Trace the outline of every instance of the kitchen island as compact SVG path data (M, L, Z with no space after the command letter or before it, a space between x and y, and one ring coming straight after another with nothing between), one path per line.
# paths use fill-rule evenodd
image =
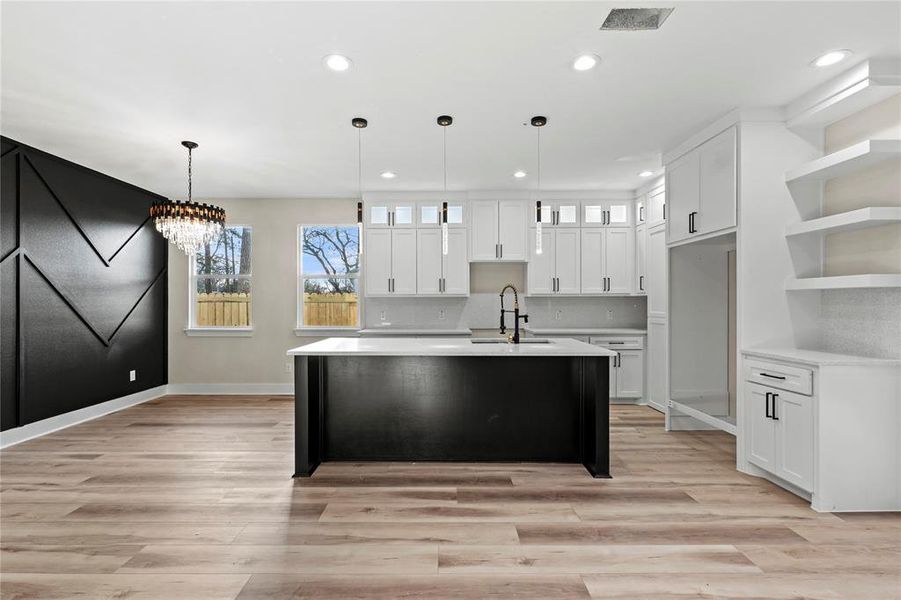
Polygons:
M582 463L594 477L609 477L609 359L615 352L567 338L551 338L541 343L513 344L455 338L402 339L330 338L287 351L295 360L295 477L309 477L323 461L478 461Z

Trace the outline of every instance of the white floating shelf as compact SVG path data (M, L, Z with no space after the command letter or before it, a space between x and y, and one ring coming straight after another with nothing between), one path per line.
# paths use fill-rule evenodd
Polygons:
M824 127L901 92L901 66L896 59L872 59L860 64L794 102L788 108L787 126L791 128L819 128Z
M901 207L868 207L801 222L788 226L786 230L786 237L821 234L822 235L846 231L850 231L894 223L901 223Z
M789 279L786 284L786 290L814 290L880 288L892 288L901 287L901 274L863 274L859 275L799 278Z
M786 184L827 180L838 176L856 171L864 167L894 158L901 158L901 140L867 140L812 161L786 173Z

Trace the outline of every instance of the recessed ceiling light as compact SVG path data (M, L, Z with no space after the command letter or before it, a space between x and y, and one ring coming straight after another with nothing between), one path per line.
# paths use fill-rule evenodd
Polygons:
M842 61L853 53L849 50L841 49L828 52L818 57L812 62L813 66L822 67L830 66Z
M326 56L323 60L326 66L331 70L339 72L347 71L352 65L352 61L348 58L344 56L336 54Z
M527 173L521 170L517 170L519 171L514 172L513 176L516 178L522 178L526 177Z
M573 62L573 68L578 71L585 71L594 68L600 59L597 55L591 54L585 54L577 57Z
M650 177L654 174L652 171L648 171L646 170L639 173L639 176L645 178Z
M392 179L396 177L395 173L391 171L385 171L380 174L381 177L385 179Z

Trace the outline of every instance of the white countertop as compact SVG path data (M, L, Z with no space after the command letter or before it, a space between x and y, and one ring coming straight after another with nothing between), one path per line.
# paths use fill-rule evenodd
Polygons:
M892 359L868 357L789 348L755 348L741 351L745 356L786 361L816 366L868 366L897 367L901 366L901 359Z
M473 343L467 338L378 338L329 338L289 350L287 355L358 355L381 356L608 356L608 358L617 354L605 348L566 338L550 338L550 343L542 344Z
M629 328L569 328L565 327L553 328L540 328L524 327L525 331L535 335L547 336L562 335L646 335L647 329Z
M421 329L394 327L375 327L363 329L359 331L360 335L367 336L442 336L446 337L457 336L472 336L472 330L467 328L459 329Z

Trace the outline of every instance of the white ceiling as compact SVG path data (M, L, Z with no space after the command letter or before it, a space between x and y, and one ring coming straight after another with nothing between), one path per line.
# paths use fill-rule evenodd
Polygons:
M185 190L183 138L200 142L194 158L197 197L293 197L348 196L356 193L356 131L350 125L351 116L366 116L371 124L364 132L364 190L438 189L441 185L441 130L434 117L445 112L456 118L448 133L448 184L451 189L528 189L535 185L535 129L522 124L537 113L550 119L542 134L542 189L634 189L642 184L638 171L659 168L659 155L700 126L736 107L782 105L866 57L901 54L901 2L655 2L677 8L657 32L601 32L598 28L616 2L362 2L122 2L2 2L2 134L168 196L181 197ZM808 63L823 51L848 47L856 53L845 63L821 70ZM337 52L352 58L355 68L341 75L324 69L322 57ZM593 71L577 72L569 67L573 58L584 51L599 54L603 61ZM399 175L389 182L377 175L388 168ZM511 177L518 168L530 173L524 180Z

